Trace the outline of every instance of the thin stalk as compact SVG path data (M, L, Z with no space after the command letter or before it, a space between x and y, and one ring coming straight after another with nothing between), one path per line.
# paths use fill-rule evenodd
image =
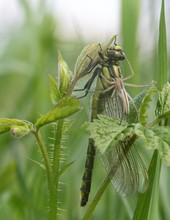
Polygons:
M155 119L146 125L147 128L150 128L157 124L158 124L164 119L166 119L170 117L170 111L168 111L163 114L159 116Z
M50 160L45 146L40 135L38 131L33 132L34 135L40 148L44 161L44 162L46 169L46 174L48 182L49 198L49 210L50 208L49 215L49 220L53 220L57 218L56 198L56 187L54 182L54 178L52 168L50 164Z
M91 216L95 208L100 200L100 199L107 188L108 184L109 186L110 180L110 174L108 174L104 180L102 184L97 192L94 197L88 208L83 217L82 220L86 220L90 219Z
M55 141L54 146L53 163L53 173L56 190L55 195L56 200L55 202L57 205L58 197L59 180L60 165L61 157L62 145L61 145L63 130L64 120L59 120L55 128L55 137L54 135Z

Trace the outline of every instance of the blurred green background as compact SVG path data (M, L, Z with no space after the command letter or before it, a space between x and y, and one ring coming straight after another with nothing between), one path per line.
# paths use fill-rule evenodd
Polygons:
M57 76L57 51L60 50L64 58L73 72L77 57L85 45L93 42L98 43L103 42L105 36L106 41L113 35L119 33L118 43L122 46L128 57L135 72L135 77L129 82L139 84L149 84L152 80L156 80L157 68L157 59L159 59L159 53L157 57L157 47L160 7L161 1L148 0L148 1L133 0L111 1L105 1L106 9L97 10L93 4L93 9L94 16L89 19L87 12L87 19L90 26L90 19L97 19L96 14L104 18L107 14L107 8L112 7L113 14L117 13L117 20L113 22L109 19L110 27L109 33L113 30L111 36L107 33L103 34L102 26L96 29L99 29L95 38L95 30L96 26L92 29L94 33L90 33L87 29L88 34L83 37L84 27L77 21L72 20L75 28L74 36L71 35L64 38L64 29L68 28L66 22L63 27L60 20L57 16L57 12L49 3L53 1L38 0L36 5L33 4L34 1L24 0L15 0L18 7L17 13L22 15L18 24L0 30L0 117L8 117L28 120L34 123L39 115L44 113L52 107L49 92L49 84L48 73ZM47 185L44 172L33 160L42 162L41 154L35 142L32 137L28 136L21 139L15 139L7 133L0 137L0 219L10 220L35 219L47 219L48 205L48 200ZM74 161L74 163L61 179L61 215L60 219L76 220L81 218L86 208L80 208L79 204L80 200L80 191L81 179L83 174L88 138L88 134L82 126L89 119L90 107L89 109L91 92L86 99L80 100L84 109L73 117L74 123L69 132L65 142L66 150L65 150L67 162ZM115 219L131 219L136 203L138 194L122 200L115 192L110 185L106 193L98 205L92 218L93 220L100 219L114 220ZM169 210L170 198L169 188L170 180L170 172L169 168L162 167L160 186L159 219L168 220L170 215L170 208ZM92 192L89 198L92 198L99 185L102 181L105 175L105 171L100 162L96 159L93 179ZM48 127L43 130L43 135L45 142L49 143L50 148L49 137L52 137L52 128ZM144 160L148 167L150 159L151 152L141 149ZM128 92L133 96L137 94L140 90L127 88ZM167 17L167 37L169 40L169 25L170 17ZM170 2L165 1L167 12L170 7ZM79 85L80 89L87 79L82 79ZM66 3L63 14L63 18L68 9ZM1 28L3 24L3 17L1 14ZM118 23L115 29L112 23ZM8 16L4 17L4 25ZM126 66L123 70L126 76ZM151 111L153 111L155 103L154 102ZM77 2L73 1L72 6ZM101 33L101 39L99 34L99 30ZM154 117L152 112L151 119ZM112 2L111 6L108 2Z

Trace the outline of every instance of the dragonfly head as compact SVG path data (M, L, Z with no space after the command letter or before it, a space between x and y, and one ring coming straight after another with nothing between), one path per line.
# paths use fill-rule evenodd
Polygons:
M106 52L106 56L110 59L116 61L123 60L125 59L125 55L120 46L116 45L112 46L114 47L109 47Z

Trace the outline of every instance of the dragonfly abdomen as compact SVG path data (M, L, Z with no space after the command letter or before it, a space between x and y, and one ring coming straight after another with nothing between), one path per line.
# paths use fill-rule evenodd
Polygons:
M94 163L95 153L94 141L91 139L89 139L89 142L88 147L86 160L85 167L85 171L82 179L81 194L81 206L85 206L88 201L88 199L91 187L92 173Z

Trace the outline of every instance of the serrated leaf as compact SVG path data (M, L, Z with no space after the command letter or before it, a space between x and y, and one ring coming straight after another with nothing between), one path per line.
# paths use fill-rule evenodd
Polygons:
M70 83L72 73L71 72L67 64L64 60L60 52L58 50L58 70L60 82L60 92L63 98L63 95L64 97L67 92L68 87Z
M130 136L135 135L140 138L143 139L147 148L155 150L156 149L158 150L163 161L165 165L169 166L170 164L170 127L162 127L164 126L153 128L148 129L150 128L145 127L139 123L133 124L128 125L126 122L121 122L121 124L119 119L115 119L105 115L98 115L98 119L96 119L91 123L87 126L87 130L88 130L90 134L90 138L92 138L95 142L95 144L97 148L100 152L102 154L110 147L112 147L116 145L119 141L123 141L126 137Z
M55 79L49 74L50 82L50 94L51 100L53 104L57 104L58 100L60 100L62 96L61 95L59 88Z
M7 118L0 118L0 134L10 131L11 131L12 134L16 137L22 137L30 132L34 130L34 127L32 123L28 121L24 120L13 119Z
M43 126L48 125L46 124L52 123L56 121L67 117L75 113L80 110L80 102L74 97L65 97L58 102L55 107L44 115L40 117L37 121L35 125L37 128L38 129Z
M151 103L153 94L157 93L158 91L156 87L156 86L155 82L149 89L144 97L142 101L142 104L139 110L139 121L142 125L146 125L148 117L148 110L150 103Z
M139 124L136 124L134 127L134 134L143 139L145 143L145 147L155 150L156 149L158 150L162 160L163 160L163 162L166 166L170 166L170 127L166 126L167 127L161 126L150 129L146 128L143 126Z
M157 104L156 114L159 115L160 115L170 110L170 83L166 83L168 84L165 84L162 90L159 94L159 96Z
M164 165L169 166L170 166L170 127L168 126L160 126L155 128L154 127L154 131L156 135L160 138L159 147L157 148L159 152L161 157L164 164Z
M136 109L139 109L141 105L142 101L146 94L148 90L149 89L144 89L146 90L141 91L138 95L133 98L133 100L130 100L129 105L130 111L128 117L128 121L129 125L131 123L137 122L138 117Z
M120 120L115 118L115 119L111 117L104 115L98 115L98 119L96 119L91 123L88 125L87 126L87 130L89 131L90 135L91 138L94 139L96 147L100 150L101 153L104 153L105 151L111 143L115 138L116 136L119 140L119 138L122 138L120 133L126 128L127 128L127 123L122 121L120 125Z

